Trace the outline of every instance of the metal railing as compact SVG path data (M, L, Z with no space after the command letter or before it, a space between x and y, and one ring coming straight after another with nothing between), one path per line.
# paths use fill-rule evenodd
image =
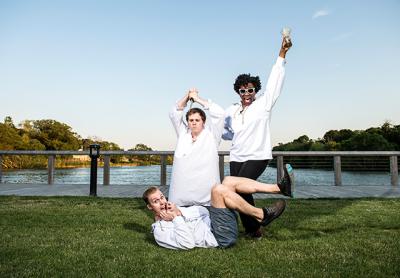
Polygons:
M277 181L283 176L284 157L331 157L333 161L334 175L334 184L338 186L342 185L342 168L341 157L385 157L389 160L390 167L391 185L396 186L398 183L398 156L400 156L400 152L392 151L339 151L327 152L323 151L319 152L307 151L302 152L300 151L278 151L272 153L277 162ZM110 162L111 156L131 156L154 155L160 156L160 185L165 186L167 181L167 173L166 169L167 163L167 156L173 155L174 151L100 151L100 155L103 156L104 165L103 178L103 185L110 185ZM54 184L55 159L57 155L89 155L89 151L34 151L0 150L0 184L2 181L2 160L3 156L25 155L43 155L48 157L47 169L48 171L48 184ZM229 155L229 151L219 151L219 164L221 179L222 180L224 176L224 157Z

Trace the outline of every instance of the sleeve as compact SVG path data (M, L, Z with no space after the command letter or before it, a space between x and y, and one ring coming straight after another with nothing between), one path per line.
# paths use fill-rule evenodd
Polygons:
M260 102L262 109L267 109L265 110L270 111L274 105L280 94L282 90L285 77L285 68L284 66L286 62L284 58L278 57L276 62L272 69L269 77L264 94L260 96L257 100Z
M183 119L183 110L178 110L176 104L171 110L169 114L169 117L171 121L177 135L178 137L181 130L186 128L186 125Z
M156 222L153 226L153 232L155 240L159 246L171 249L181 249L186 250L195 248L195 241L194 236L185 222L182 216L178 216L173 219L172 224L173 222L173 228L167 227L162 227L160 222Z
M225 111L218 105L214 103L210 100L208 100L209 106L204 108L209 110L209 116L211 121L210 127L215 141L217 146L219 145L223 131L224 127L224 119Z

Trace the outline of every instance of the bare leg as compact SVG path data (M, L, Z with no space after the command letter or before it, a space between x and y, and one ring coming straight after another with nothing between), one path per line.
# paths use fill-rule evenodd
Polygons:
M245 193L250 194L259 192L262 193L280 193L280 189L277 184L267 184L263 183L250 179L242 177L226 176L223 181L222 184L229 187L234 191L240 193Z
M225 184L220 184L212 187L211 200L211 205L216 208L229 208L235 210L253 217L260 222L263 220L264 214L263 210L261 208L257 208L253 206L248 203L239 195L235 191L233 186L223 185Z

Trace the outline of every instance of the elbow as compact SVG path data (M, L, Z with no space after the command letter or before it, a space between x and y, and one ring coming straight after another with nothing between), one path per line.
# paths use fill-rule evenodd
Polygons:
M190 250L195 248L196 247L195 244L194 239L193 241L189 241L181 242L180 244L180 248L186 250Z
M184 249L186 250L190 250L195 248L194 242L193 244L190 244L186 245Z

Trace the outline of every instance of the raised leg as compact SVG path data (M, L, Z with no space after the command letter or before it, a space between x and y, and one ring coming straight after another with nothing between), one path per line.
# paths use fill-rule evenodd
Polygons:
M232 188L232 190L238 193L242 193L251 194L259 192L260 193L280 193L280 190L277 184L267 184L256 181L248 178L240 177L226 176L223 181L222 184Z
M216 208L228 208L239 211L239 212L254 218L260 223L263 219L264 214L262 209L255 207L251 205L243 199L240 195L235 192L234 187L222 184L218 184L220 185L216 185L212 188L211 199L211 205Z

